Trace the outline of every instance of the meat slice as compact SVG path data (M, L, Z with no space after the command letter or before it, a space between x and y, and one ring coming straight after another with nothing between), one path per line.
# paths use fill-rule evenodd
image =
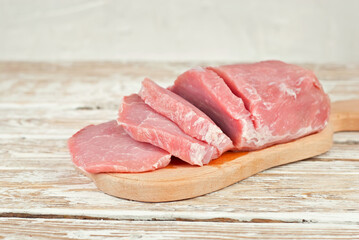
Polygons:
M323 90L316 76L310 71L297 66L288 64L278 61L265 61L252 64L242 64L213 67L209 68L217 73L226 83L234 94L242 99L246 108L249 110L255 128L257 132L257 140L255 149L271 145L277 143L285 142L322 130L326 125L328 121L330 108L330 100Z
M245 107L242 99L234 95L222 79L217 74L210 70L197 67L182 74L177 78L173 86L169 88L172 91L187 100L205 113L214 121L233 142L235 148L243 150L249 150L255 147L254 143L255 133L252 122L250 118L250 114Z
M159 148L147 143L144 143L133 140L115 120L97 125L91 125L84 128L72 136L68 141L68 145L72 158L72 160L76 166L90 173L113 172L139 172L150 171L164 167L169 164L171 155L167 152Z
M150 143L163 149L175 156L191 164L201 166L208 163L211 159L219 157L215 148L203 142L193 138L186 134L172 121L158 113L150 107L136 94L133 94L124 98L119 112L118 123L123 126L127 133L136 140L138 141Z
M233 147L232 142L222 131L209 117L196 107L178 95L166 89L161 87L151 80L146 78L142 83L142 87L139 93L143 101L157 112L175 122L181 130L192 137L205 142L215 147L218 151L219 155Z

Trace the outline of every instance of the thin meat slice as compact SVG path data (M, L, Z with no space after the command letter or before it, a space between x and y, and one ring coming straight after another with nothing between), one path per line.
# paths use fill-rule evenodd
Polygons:
M133 140L115 120L97 125L90 125L77 132L68 141L68 145L73 163L78 167L90 173L113 172L141 172L150 171L164 167L169 164L171 155L167 152L159 148L147 143L144 143Z
M177 78L173 86L169 88L172 91L187 100L201 110L211 118L233 142L236 149L249 150L255 147L255 134L253 124L250 118L250 114L244 105L242 99L234 95L222 79L215 73L213 71L197 67L182 74Z
M166 89L161 87L151 80L146 78L142 83L142 87L139 94L145 103L162 115L170 119L180 127L183 132L197 139L205 142L215 147L218 151L219 155L233 147L232 142L222 131L209 117L196 107L178 95Z
M277 143L285 142L322 130L326 125L329 119L330 103L329 99L315 75L310 71L297 66L288 64L278 61L266 61L252 64L242 64L213 67L208 68L217 73L226 83L234 94L242 99L246 107L249 111L257 133L257 137L256 148L260 148Z
M215 148L201 141L195 139L186 134L172 121L158 113L150 107L136 94L131 95L123 98L118 118L118 123L123 126L127 133L136 140L138 141L150 143L163 149L175 156L191 164L201 166L208 163L211 159L219 157Z

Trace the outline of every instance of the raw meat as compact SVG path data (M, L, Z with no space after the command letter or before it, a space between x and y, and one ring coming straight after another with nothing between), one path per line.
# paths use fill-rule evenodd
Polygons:
M323 90L321 85L315 75L310 71L297 66L288 64L278 61L266 61L252 64L241 64L215 67L209 68L223 78L226 83L234 94L242 99L245 106L251 114L251 118L257 133L256 149L277 143L285 142L322 130L326 125L329 117L330 105L330 100Z
M72 160L76 166L90 173L111 172L140 172L149 171L165 167L169 164L171 155L167 152L159 148L147 143L143 143L133 140L115 120L97 125L91 125L84 128L72 136L68 141L68 145L72 158Z
M212 120L205 114L196 107L178 95L170 91L159 86L151 80L146 78L142 83L142 87L139 93L143 101L157 112L173 121L175 123L187 134L197 139L205 142L215 147L218 151L219 155L233 147L232 142Z
M133 94L124 98L119 112L118 123L123 126L127 133L137 141L146 142L150 143L163 149L175 156L191 164L201 166L208 163L212 159L218 157L218 154L215 148L205 143L195 139L186 134L173 122L160 114L144 103L144 101L137 94Z
M221 78L217 74L212 71L198 67L182 73L179 77L178 77L173 86L169 88L172 91L187 100L200 109L214 121L233 142L234 146L238 149L245 150L249 150L255 147L255 145L249 141L254 137L254 132L253 125L250 119L250 114L245 107L242 99L235 96Z
M329 98L324 92L319 82L313 73L300 67L277 61L267 61L254 64L243 64L215 67L205 69L199 68L190 70L180 75L170 89L196 106L209 116L232 140L237 150L253 150L288 141L322 130L328 122L330 106Z

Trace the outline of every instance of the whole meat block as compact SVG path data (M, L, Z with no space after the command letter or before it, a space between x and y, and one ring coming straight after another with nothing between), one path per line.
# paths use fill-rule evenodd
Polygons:
M191 164L201 166L208 163L212 159L218 157L218 154L215 148L186 134L172 121L156 112L156 111L147 105L145 103L136 93L123 98L118 117L118 122L132 138L138 141L150 143L163 149L175 156Z
M250 114L244 105L242 99L234 95L222 79L214 72L210 70L198 67L187 71L179 76L172 87L168 88L172 91L187 100L201 110L211 118L233 142L236 149L247 150L253 149L255 146L252 139L255 137L255 132L250 118Z
M242 64L213 67L209 68L217 73L226 83L234 94L242 99L245 106L251 114L251 119L257 132L256 149L277 143L285 142L322 130L328 122L330 109L330 101L314 73L298 66L292 65L279 61L265 61L252 64Z
M143 101L157 112L173 121L175 123L180 127L183 132L197 139L205 142L215 147L218 151L219 155L233 147L232 142L222 131L209 117L196 107L178 95L166 89L161 87L151 80L146 78L142 83L142 87L139 93Z
M91 125L84 128L72 136L68 141L68 145L73 163L78 167L90 173L113 172L141 172L150 171L164 167L168 165L170 161L171 155L167 152L159 148L147 143L144 143L133 140L115 120L97 125Z
M319 82L313 73L300 67L277 61L268 61L252 64L242 64L207 68L207 69L198 68L190 70L180 75L170 89L187 100L207 114L232 140L237 150L255 150L275 144L289 141L322 130L328 122L330 106L329 98L324 92Z

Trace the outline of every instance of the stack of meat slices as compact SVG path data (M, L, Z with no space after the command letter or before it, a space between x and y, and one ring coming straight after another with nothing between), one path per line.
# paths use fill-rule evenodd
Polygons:
M144 79L140 92L123 98L117 120L84 128L70 138L68 143L73 162L80 168L90 173L109 172L140 172L149 171L164 167L169 164L172 155L192 165L203 166L227 151L250 151L293 140L300 137L320 131L326 126L329 117L330 101L316 77L311 71L278 61L265 61L252 64L242 64L192 69L180 75L171 87L167 89L161 87L149 79Z

